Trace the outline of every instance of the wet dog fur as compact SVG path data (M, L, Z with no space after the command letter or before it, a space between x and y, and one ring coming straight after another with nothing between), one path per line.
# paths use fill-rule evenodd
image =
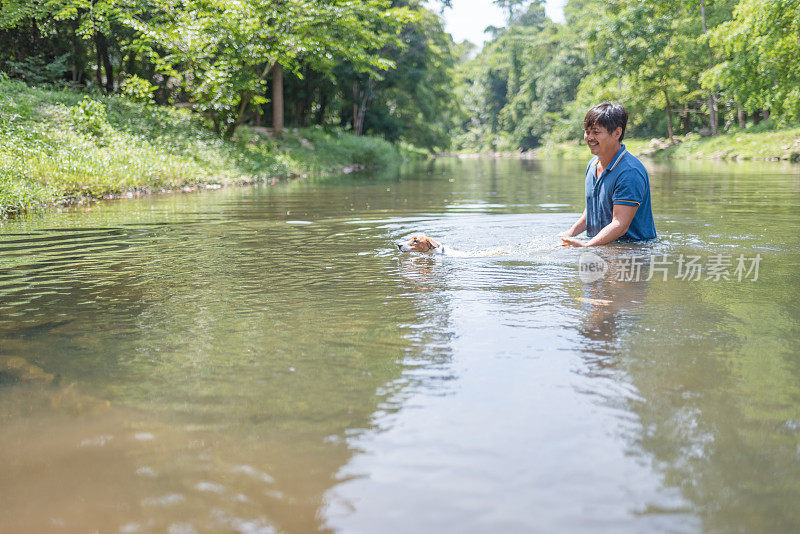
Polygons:
M403 252L414 252L430 254L446 254L452 251L433 239L423 234L419 234L411 237L409 241L397 244L398 249Z

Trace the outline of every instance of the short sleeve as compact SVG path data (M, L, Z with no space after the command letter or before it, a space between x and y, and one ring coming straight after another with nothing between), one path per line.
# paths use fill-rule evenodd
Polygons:
M593 156L587 165L586 172L584 173L588 176L589 175L589 171L599 158L597 156Z
M613 204L618 204L638 207L644 202L646 191L646 177L642 175L634 169L630 169L620 174L614 187L612 195L612 200Z

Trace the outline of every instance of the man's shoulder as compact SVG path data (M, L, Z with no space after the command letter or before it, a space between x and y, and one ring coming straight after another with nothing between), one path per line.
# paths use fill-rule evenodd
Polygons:
M626 150L624 157L620 163L628 166L641 169L646 170L645 166L640 159L630 152Z
M619 163L620 176L624 173L628 174L632 172L645 177L649 176L647 170L644 164L635 156L629 152L626 152Z

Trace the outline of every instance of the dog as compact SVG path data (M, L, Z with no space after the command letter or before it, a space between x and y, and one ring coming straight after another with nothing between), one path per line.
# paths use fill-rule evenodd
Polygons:
M456 256L465 256L465 254L439 243L433 239L423 234L419 234L411 237L409 241L404 243L397 243L398 249L402 252L416 252L430 254Z

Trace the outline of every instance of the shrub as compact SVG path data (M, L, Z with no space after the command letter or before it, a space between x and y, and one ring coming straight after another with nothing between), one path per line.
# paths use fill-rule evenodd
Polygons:
M112 130L107 118L107 111L106 106L102 103L92 99L87 96L74 107L71 111L72 120L78 130L95 136L101 138L111 133Z
M20 79L31 85L50 84L61 84L65 83L64 75L69 69L67 66L69 54L65 54L49 61L42 56L30 56L25 58L20 61L6 61L6 70L11 77Z
M145 104L153 104L153 94L157 88L147 80L141 78L135 75L133 75L124 80L120 87L120 92L134 102Z

